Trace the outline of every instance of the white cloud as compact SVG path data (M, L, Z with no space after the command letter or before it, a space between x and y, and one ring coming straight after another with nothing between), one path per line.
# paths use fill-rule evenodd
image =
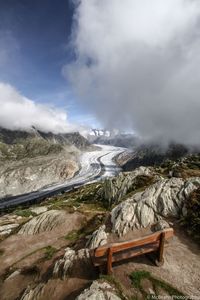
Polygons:
M51 107L47 105L43 105L35 102L25 97L18 92L15 88L8 84L2 83L0 81L0 126L10 129L30 129L32 125L39 129L47 132L50 131L56 133L60 133L72 131L76 131L81 128L75 125L68 122L67 115L65 111L59 110L54 107Z
M81 100L107 126L125 128L130 125L141 135L146 138L159 138L167 141L174 140L185 143L200 143L200 137L200 94L199 90L200 74L200 37L199 33L200 27L200 0L105 0L79 0L74 18L74 30L72 36L72 44L76 53L76 60L64 67L63 71L67 79L71 81L78 92Z

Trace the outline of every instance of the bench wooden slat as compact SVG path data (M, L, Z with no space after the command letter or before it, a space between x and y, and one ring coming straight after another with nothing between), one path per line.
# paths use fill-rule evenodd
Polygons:
M155 242L157 243L149 244L149 245L133 249L127 249L126 251L117 253L116 251L115 255L113 252L112 258L112 262L116 262L124 260L135 257L141 255L156 251L159 247L159 242ZM107 263L107 256L103 256L101 257L93 257L92 259L94 266L99 266Z
M173 236L174 232L172 228L168 228L161 231L148 235L144 237L124 242L119 243L115 243L109 244L90 250L90 255L94 266L100 266L107 265L107 273L112 275L112 263L117 262L137 256L148 253L153 252L157 252L155 262L157 266L161 266L164 262L163 255L165 243L166 240Z
M159 231L150 235L144 236L146 237L136 239L129 241L118 243L114 243L98 247L95 251L94 253L95 257L100 257L106 255L109 248L112 248L112 251L113 253L136 247L140 247L144 245L153 243L159 241L163 232L165 233L165 239L170 239L168 238L172 237L174 232L172 228L168 228L161 231Z

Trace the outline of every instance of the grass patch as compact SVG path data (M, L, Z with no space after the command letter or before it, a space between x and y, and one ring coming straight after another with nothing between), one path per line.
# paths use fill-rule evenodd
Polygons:
M75 242L80 236L81 235L80 231L76 231L74 230L72 231L64 237L66 238L64 239L71 241L71 242Z
M36 213L31 211L32 210L26 209L19 209L15 211L14 210L14 214L15 214L19 216L24 217L37 216L37 214Z
M84 210L88 210L88 208L92 210L99 210L99 211L104 209L99 192L101 185L100 183L94 183L79 188L63 194L54 197L46 200L46 205L50 205L51 209L64 209L68 211L69 212L74 212L75 209L84 212Z
M84 248L86 243L88 240L88 236L90 236L94 231L98 229L101 224L104 223L105 217L105 215L103 214L97 214L90 219L82 224L82 227L78 230L73 230L63 237L66 240L70 242L68 245L69 246L78 249Z
M57 251L57 249L49 245L50 246L45 247L44 250L44 257L46 260L50 260L54 255Z
M173 296L180 296L184 297L184 295L175 288L169 284L162 280L158 279L151 275L151 273L147 271L142 270L138 270L131 273L130 278L134 287L140 291L144 298L144 299L153 299L153 295L152 298L151 298L151 294L147 294L142 285L142 281L143 279L147 279L151 282L155 292L158 297L159 295L159 291L158 293L159 288L163 289L166 292L172 297Z
M132 273L131 273L130 277L132 281L133 286L136 288L140 288L141 286L141 280L144 279L149 279L151 277L150 272L145 271L141 270L143 271L136 271Z

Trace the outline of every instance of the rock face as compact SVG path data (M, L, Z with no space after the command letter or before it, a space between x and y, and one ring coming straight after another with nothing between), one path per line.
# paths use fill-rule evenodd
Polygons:
M90 259L89 250L87 249L82 249L77 251L77 254L74 249L68 248L67 249L66 247L64 256L56 262L54 266L53 273L54 278L60 277L60 278L64 279L67 277L74 267L76 263L81 263L83 269L87 269L90 263Z
M157 182L149 187L143 192L136 193L134 196L128 199L117 206L111 211L112 230L120 236L124 235L130 230L136 228L146 227L153 224L162 219L162 217L177 217L181 215L183 210L185 211L185 205L186 200L191 192L196 189L200 184L200 178L199 177L195 178L191 178L185 181L180 178L162 179Z
M46 212L45 212L36 217L33 218L25 224L22 227L19 231L18 234L31 235L33 235L41 233L46 231L50 231L56 227L61 224L65 221L66 215L64 211L55 210L51 210Z
M100 246L105 245L107 243L107 239L108 235L105 231L106 227L107 226L103 225L101 226L100 226L98 230L94 231L89 240L88 241L87 246L89 249L93 249Z
M122 198L122 197L126 195L129 190L133 188L136 183L137 179L137 176L152 176L153 172L151 168L145 167L139 167L139 168L135 170L132 172L124 174L122 172L120 175L110 179L107 179L104 184L103 191L103 197L105 200L110 205L114 203L118 203Z
M116 295L116 291L111 285L106 282L104 282L94 281L90 287L90 288L87 289L83 291L84 292L75 299L78 300L109 300L120 300L120 298Z

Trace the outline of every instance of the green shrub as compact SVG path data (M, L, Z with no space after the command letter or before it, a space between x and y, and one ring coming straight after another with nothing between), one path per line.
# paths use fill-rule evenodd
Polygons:
M44 249L44 253L45 259L50 260L57 251L57 249L49 245L50 246L48 246Z
M37 214L28 209L19 209L14 212L16 215L24 217L37 216Z
M74 231L72 231L65 236L65 239L68 240L72 241L72 242L76 241L79 237L80 236L80 232L78 231L72 230Z

